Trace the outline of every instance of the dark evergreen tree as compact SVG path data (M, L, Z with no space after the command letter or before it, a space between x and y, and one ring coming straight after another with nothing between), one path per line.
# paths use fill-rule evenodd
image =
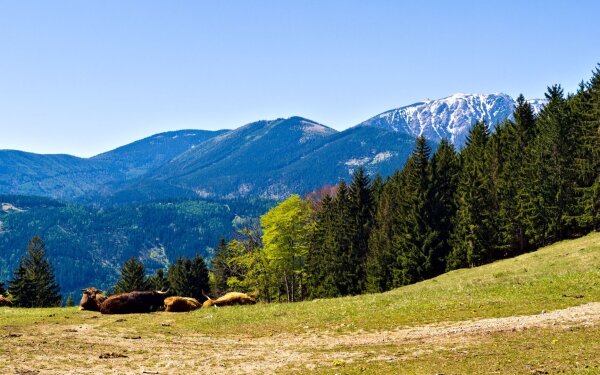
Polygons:
M371 189L373 193L373 201L374 211L376 210L379 200L380 197L382 193L384 185L384 181L381 175L377 174L375 178L373 180L371 184Z
M28 243L27 253L21 260L14 274L13 278L9 283L9 292L12 296L14 305L20 307L50 307L59 306L62 300L59 291L60 291L55 279L52 267L46 258L45 245L40 237L34 236Z
M569 99L570 113L573 121L576 143L575 147L576 185L574 193L575 200L567 218L574 228L575 234L582 234L600 228L600 63L589 82L581 84L577 94Z
M374 204L373 192L371 188L369 179L361 166L354 174L352 181L349 187L350 219L351 247L350 257L348 265L349 276L348 281L351 281L346 294L358 294L362 292L366 289L366 263L368 252L368 245L371 228L373 222Z
M74 298L72 293L69 293L66 300L65 301L65 307L71 307L75 306Z
M230 277L233 276L231 269L228 264L229 254L227 244L224 238L221 239L211 263L213 278L213 292L218 295L221 295L229 291L229 288L227 282Z
M396 249L400 274L400 285L410 284L423 279L431 272L430 257L434 252L434 240L436 235L431 227L432 212L430 212L430 167L429 160L431 150L424 137L418 137L414 151L403 169L406 177L405 194L399 205L399 228L393 239L393 247Z
M541 112L537 121L538 135L531 148L530 161L527 175L528 179L527 195L526 202L529 213L526 224L527 228L526 233L538 247L539 246L565 238L572 228L572 224L567 219L574 201L575 183L575 144L573 120L561 87L556 85L549 88L546 96L548 103Z
M133 291L144 291L151 290L152 286L146 276L145 268L143 264L139 259L133 257L126 261L121 269L121 278L114 287L114 294L125 293Z
M503 148L503 169L499 172L497 185L498 197L499 248L504 252L504 256L514 256L529 250L529 240L526 235L526 220L529 210L525 203L526 189L528 182L527 168L530 161L527 156L530 146L536 135L535 115L530 105L521 94L517 100L517 105L513 114L516 121L503 124L499 129L503 130L500 138Z
M357 274L359 267L356 256L354 243L355 233L355 222L353 222L350 191L344 181L339 186L336 196L333 202L333 234L332 251L329 257L335 265L334 266L332 278L335 289L331 289L328 295L333 296L339 296L355 294L358 287L359 277Z
M161 268L157 269L154 275L148 278L148 281L152 290L156 290L165 291L169 289L170 285L168 280L163 269Z
M308 254L306 263L308 278L307 282L309 298L323 298L339 296L341 292L338 287L337 277L340 273L340 256L338 239L337 235L338 229L336 226L336 207L333 200L330 196L326 196L322 201L315 220L315 229ZM346 194L344 185L342 194Z
M487 148L490 137L487 125L483 122L478 122L472 128L467 138L466 146L460 154L461 168L457 190L457 211L453 225L453 231L451 237L452 249L447 262L447 268L452 269L461 267L481 265L495 258L495 248L497 244L496 219L497 212L494 208L494 198L490 167Z
M204 260L201 256L197 256L192 259L186 258L178 258L176 262L169 267L168 274L168 278L171 288L171 292L176 295L195 298L199 300L204 300L203 293L210 293L209 276L207 267Z
M432 277L445 272L446 266L446 260L451 250L450 238L452 231L452 221L456 212L456 205L455 196L457 191L459 170L458 158L453 145L444 139L439 144L431 160L431 184L427 207L430 223L430 227L434 235L433 235L427 256L428 260L427 277Z
M367 292L382 292L390 289L395 286L394 279L394 274L398 269L396 256L394 255L392 241L398 227L398 192L401 177L400 172L396 172L391 178L386 181L379 197L374 221L374 225L370 235L369 244L369 253L366 266L367 278Z
M0 295L6 296L7 295L7 291L6 290L3 282L0 282Z

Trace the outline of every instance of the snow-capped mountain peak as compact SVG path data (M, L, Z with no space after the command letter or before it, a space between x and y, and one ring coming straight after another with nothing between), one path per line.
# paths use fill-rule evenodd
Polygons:
M477 121L484 121L492 127L512 117L516 102L512 97L504 93L488 94L473 94L457 93L450 96L436 100L428 100L382 113L358 125L359 126L372 126L405 133L412 136L424 135L427 139L438 142L445 137L458 147L464 144L470 127ZM546 102L542 99L529 100L536 114Z

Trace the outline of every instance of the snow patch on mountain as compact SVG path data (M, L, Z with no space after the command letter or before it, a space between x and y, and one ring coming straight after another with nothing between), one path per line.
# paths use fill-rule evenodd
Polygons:
M393 153L389 151L384 151L386 152L381 152L375 155L372 160L371 163L371 164L375 164L383 162L395 156L395 153Z
M461 146L465 141L469 130L476 121L484 121L493 127L511 117L517 102L507 94L500 93L496 94L470 94L458 93L451 96L437 100L428 100L382 113L358 125L359 126L372 126L405 133L412 136L423 136L428 139L437 142L445 138L450 140L455 146ZM535 99L529 101L537 115L546 102L544 99Z
M378 153L373 156L367 156L359 158L353 158L348 160L343 164L349 167L357 167L369 165L374 165L385 161L397 155L397 153L388 151L384 151Z

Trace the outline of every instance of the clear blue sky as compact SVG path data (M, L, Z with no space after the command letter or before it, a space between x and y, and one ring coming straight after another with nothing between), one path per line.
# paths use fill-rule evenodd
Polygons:
M477 93L505 92L512 95L521 93L530 98L542 96L548 84L561 83L567 91L575 91L578 81L589 78L600 57L600 1L586 1L293 1L24 1L0 0L0 149L19 149L41 153L68 153L87 157L157 132L187 128L213 129L237 127L256 120L300 115L342 130L381 112L425 99L445 97L456 92Z

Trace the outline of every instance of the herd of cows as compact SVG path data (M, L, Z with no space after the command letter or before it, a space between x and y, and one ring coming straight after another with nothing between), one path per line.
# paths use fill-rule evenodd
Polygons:
M214 301L206 295L207 299L202 305L197 299L189 297L168 296L168 292L158 291L136 291L118 294L108 297L102 294L100 290L92 287L84 289L82 298L80 304L80 310L100 311L103 314L115 314L146 313L158 310L163 308L167 312L188 312L201 308L207 308L213 306L223 306L255 304L256 300L255 296L243 293L235 292L229 292Z
M162 309L167 312L189 312L201 308L207 308L213 306L247 305L256 303L256 297L250 294L235 292L229 292L217 299L212 299L206 295L207 300L201 304L197 299L188 297L168 296L168 292L160 291L136 291L118 294L108 297L103 294L99 289L92 287L81 290L83 293L80 303L80 310L98 311L103 314L114 314L147 313ZM7 306L12 308L12 302L0 294L0 307Z

